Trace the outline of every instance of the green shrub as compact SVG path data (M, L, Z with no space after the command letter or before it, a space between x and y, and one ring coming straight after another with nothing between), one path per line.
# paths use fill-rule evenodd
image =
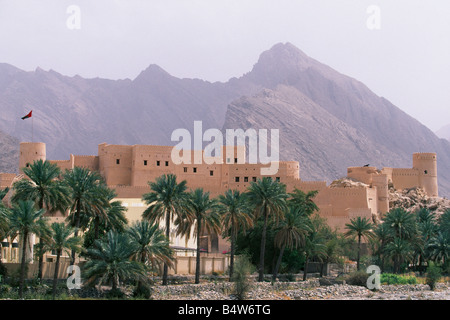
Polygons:
M351 285L362 286L366 286L369 275L369 274L362 270L358 271L356 271L347 276L346 280L347 284Z
M6 284L2 284L1 286L0 284L0 298L5 298L9 297L9 296L12 291L11 287L10 286Z
M387 273L382 273L380 279L380 283L382 284L395 285L403 284L401 285L408 284L417 284L417 278L413 276L403 276L395 274Z
M440 279L442 276L442 272L440 267L431 262L427 269L426 284L428 284L429 285L431 290L434 290L436 286L436 284Z
M234 283L233 293L237 298L239 300L243 300L246 298L247 294L251 287L251 284L249 279L249 275L254 271L254 267L251 263L249 258L244 255L239 256L235 263L233 273L232 280Z
M149 283L142 283L136 287L133 292L133 296L138 298L145 299L150 299L152 294L152 289Z
M0 283L6 278L7 274L7 270L6 266L2 263L0 261L0 281L1 279Z

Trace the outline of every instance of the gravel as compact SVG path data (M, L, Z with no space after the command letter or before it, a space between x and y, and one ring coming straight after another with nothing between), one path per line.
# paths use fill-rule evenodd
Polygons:
M254 282L247 296L247 300L450 300L450 283L439 283L434 291L431 291L428 285L419 284L413 285L382 285L379 290L372 291L364 287L345 284L338 284L323 286L320 285L317 279L297 282L277 282L273 283L267 282L258 283ZM228 282L223 283L193 284L161 286L153 286L154 291L151 297L155 300L232 300L236 299L233 294L233 284Z

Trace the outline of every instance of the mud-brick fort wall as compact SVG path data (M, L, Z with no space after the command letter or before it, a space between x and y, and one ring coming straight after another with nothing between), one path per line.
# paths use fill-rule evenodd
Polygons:
M101 144L98 146L99 168L99 172L105 178L107 185L131 185L132 157L132 146L120 145L111 145Z
M13 182L13 181L16 177L16 174L12 173L1 173L0 176L0 189L4 189L11 186Z
M202 188L214 197L224 193L228 189L235 189L245 192L252 182L262 177L261 170L269 165L245 163L245 152L237 146L231 154L222 149L222 163L207 163L195 164L194 154L190 152L191 164L176 164L172 162L172 153L173 147L165 146L133 145L111 145L104 143L98 146L98 156L83 156L71 155L69 160L51 160L62 169L71 169L76 166L86 167L92 170L98 170L109 186L115 189L119 198L133 198L140 199L144 193L149 192L148 181L154 181L163 174L175 173L179 181L186 180L189 189ZM318 193L314 199L320 210L319 214L325 215L333 227L343 226L343 221L349 222L350 215L354 215L356 211L370 218L371 214L385 213L389 210L388 191L390 182L397 189L421 187L431 196L438 196L437 179L437 161L435 153L414 153L413 158L413 167L408 169L386 168L379 170L374 167L349 167L347 173L347 177L364 183L366 186L348 188L327 186L325 181L301 181L299 174L299 163L295 161L278 162L278 172L270 177L285 184L288 193L296 188L306 192L317 190ZM22 168L39 159L46 160L45 143L21 143L19 167ZM0 186L10 186L15 176L2 174L0 178ZM204 160L203 151L199 157Z
M383 172L387 174L395 189L400 190L416 187L423 188L427 195L431 197L437 197L438 195L437 161L437 157L436 153L413 153L413 164L412 168L383 168Z

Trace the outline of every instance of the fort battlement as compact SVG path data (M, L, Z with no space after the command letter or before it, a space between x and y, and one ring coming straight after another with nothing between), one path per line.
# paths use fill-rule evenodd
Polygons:
M398 168L394 168L392 172L392 175L403 176L418 176L419 174L418 170L416 169Z
M435 153L414 153L413 155L413 159L419 159L432 160L436 160L437 158L437 154Z
M348 208L346 211L347 214L346 215L351 219L358 218L356 217L367 218L371 219L372 214L371 210L368 208Z

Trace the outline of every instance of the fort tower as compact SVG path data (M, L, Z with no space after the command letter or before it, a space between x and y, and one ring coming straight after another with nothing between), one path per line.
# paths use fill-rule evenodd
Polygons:
M38 142L20 142L19 168L19 172L22 173L22 168L27 167L35 161L40 160L46 161L46 144Z
M437 169L437 157L436 153L413 153L413 168L418 170L419 186L431 197L438 197L438 192Z

